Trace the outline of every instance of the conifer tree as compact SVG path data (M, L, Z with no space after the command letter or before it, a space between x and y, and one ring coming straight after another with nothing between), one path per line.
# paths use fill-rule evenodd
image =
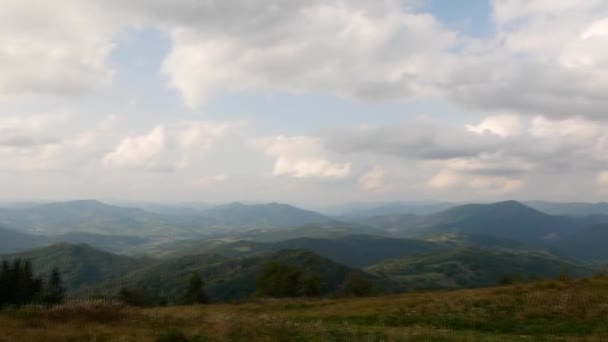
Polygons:
M44 300L45 303L50 305L62 303L65 297L65 289L63 286L61 275L58 268L53 268L45 289Z
M199 274L194 273L190 278L188 286L184 295L182 299L183 304L204 304L208 303L208 297L205 291L204 286L204 282Z

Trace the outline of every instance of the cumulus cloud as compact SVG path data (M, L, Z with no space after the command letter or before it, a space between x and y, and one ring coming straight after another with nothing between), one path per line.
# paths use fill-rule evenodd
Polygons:
M107 11L99 8L100 3L94 1L64 0L50 2L2 0L0 4L0 42L0 94L26 94L35 93L58 94L79 94L110 81L112 76L112 70L107 64L107 58L113 46L113 40L117 27L106 15Z
M494 0L492 4L497 33L493 37L469 46L463 54L454 55L454 65L444 85L445 92L458 102L472 108L487 110L508 110L531 116L538 115L553 117L585 116L596 119L605 118L607 102L603 89L607 88L608 59L607 36L603 33L604 19L608 17L608 5L603 1L573 1L569 0L551 1ZM551 39L547 38L547 32L551 32Z
M405 12L398 1L379 2L307 1L282 2L250 1L244 7L254 7L256 16L252 16L243 9L232 12L223 9L231 6L221 1L205 1L198 9L203 18L215 13L211 8L221 12L223 21L198 19L195 23L186 22L170 31L174 45L162 68L173 86L182 93L189 104L195 105L220 92L231 92L249 89L297 93L329 93L340 96L368 100L380 100L409 97L428 87L431 67L450 48L456 44L456 35L445 30L431 15ZM229 23L238 20L232 28Z
M419 120L399 125L383 126L369 126L351 130L345 130L333 132L327 142L328 147L342 153L371 152L399 156L407 159L420 160L446 159L459 157L476 156L485 152L495 151L500 141L500 137L495 135L488 135L484 136L467 131L463 128L435 121L423 120Z
M373 169L359 177L358 182L362 189L372 191L381 189L384 185L385 179L387 174L385 170L381 167L374 167Z
M341 153L348 153L355 159L359 156L386 155L416 163L430 165L437 170L428 180L427 185L433 189L467 188L497 193L505 193L518 190L524 186L530 175L546 173L554 174L568 172L599 172L604 170L608 157L608 126L580 117L558 120L540 117L524 120L516 116L491 116L477 123L459 126L420 121L399 125L367 127L349 130L335 131L328 135L326 147ZM422 168L415 164L411 167Z
M312 178L313 179L339 179L348 177L351 172L351 163L345 162L334 162L330 160L328 154L323 147L322 142L319 138L308 136L296 136L292 137L278 136L279 137L265 138L257 141L253 143L263 150L266 155L275 159L273 171L273 175L278 176L284 176L302 179Z
M47 133L53 131L55 127L65 122L69 116L69 113L65 111L58 111L49 113L30 115L26 116L22 115L16 115L0 117L0 148L27 148L55 144L61 142L59 136Z
M108 167L115 168L138 168L156 171L170 171L187 167L207 152L221 139L233 129L237 128L241 123L184 122L171 125L159 125L144 134L125 137L111 152L107 153L103 159L103 164Z
M495 134L503 137L515 135L521 133L522 125L520 117L516 115L501 115L497 116L492 116L485 119L480 123L476 125L468 125L466 126L468 130L479 134L484 134L486 133Z

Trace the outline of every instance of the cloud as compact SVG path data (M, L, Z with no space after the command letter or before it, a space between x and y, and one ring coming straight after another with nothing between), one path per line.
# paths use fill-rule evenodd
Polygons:
M113 23L106 15L108 11L101 9L95 1L64 0L49 2L2 0L0 4L0 21L2 25L0 32L0 95L29 94L79 94L108 83L112 77L112 71L106 60L113 46L113 38L117 29Z
M430 174L426 185L433 189L464 189L499 194L517 191L524 187L530 177L542 175L595 173L603 171L608 160L608 128L605 124L578 117L557 120L539 116L524 120L515 115L486 117L477 123L463 125L439 123L426 120L419 120L398 125L373 126L329 132L324 140L329 150L347 155L354 161L388 156L408 163L400 167L416 169Z
M607 171L603 171L599 173L597 179L597 183L602 186L608 186L608 169Z
M342 163L330 161L326 151L323 148L321 140L315 137L307 136L296 136L292 137L280 136L269 138L257 140L254 144L263 150L266 155L275 159L273 171L273 176L284 176L301 179L340 179L348 177L351 172L351 163L345 162Z
M358 182L360 187L364 189L364 190L373 191L381 189L384 185L385 179L387 174L385 170L381 167L374 167L373 169L359 177Z
M110 152L106 154L102 161L104 165L111 168L137 168L155 171L171 171L188 167L197 160L204 156L216 143L242 124L238 123L196 122L181 122L173 125L158 125L145 134L127 136Z
M163 70L173 87L180 91L188 104L194 106L219 93L253 90L299 93L328 93L345 97L372 101L406 98L428 87L429 67L457 42L456 35L446 30L430 15L410 13L403 10L399 1L389 1L376 5L364 2L320 1L293 1L288 4L277 2L271 4L262 0L247 2L244 9L227 10L234 7L222 1L204 1L202 5L194 9L202 16L194 22L184 20L171 31L173 49L164 63ZM256 16L242 13L250 6L255 8ZM205 19L212 13L223 19L220 23L216 18Z
M604 18L608 18L608 5L603 1L572 1L568 0L548 1L494 0L492 4L497 33L492 37L469 45L459 54L454 55L453 63L443 85L445 93L457 102L467 107L489 111L512 111L523 115L567 118L571 116L583 116L595 119L604 119L606 115L605 109L608 103L602 91L607 88L608 61L607 36L603 34ZM546 36L551 31L551 37Z
M515 115L500 115L498 116L492 116L485 119L480 123L476 125L468 125L466 126L469 131L481 134L489 133L498 135L502 137L517 135L521 132L522 124L519 116Z
M392 155L414 160L425 160L446 159L459 157L476 156L485 152L491 152L495 150L500 142L500 136L482 136L458 127L435 121L423 120L419 120L408 123L388 126L371 126L350 130L333 131L326 144L331 149L343 153L355 153L366 152Z
M170 167L163 158L163 154L169 152L166 143L166 129L162 126L157 126L146 134L138 136L130 136L123 139L115 150L106 155L103 160L104 164L111 167L141 167L160 170L165 169Z

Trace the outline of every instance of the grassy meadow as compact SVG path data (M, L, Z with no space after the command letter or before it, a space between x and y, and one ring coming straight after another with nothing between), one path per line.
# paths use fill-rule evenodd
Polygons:
M546 280L493 288L439 292L410 293L392 296L357 299L280 300L256 300L235 304L216 304L184 307L134 308L110 302L74 302L52 308L27 307L16 310L6 310L0 314L0 341L295 341L426 341L604 341L608 339L608 275L579 280Z

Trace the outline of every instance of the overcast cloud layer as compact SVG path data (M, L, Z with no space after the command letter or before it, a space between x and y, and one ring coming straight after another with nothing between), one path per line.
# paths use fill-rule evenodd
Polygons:
M3 199L68 199L79 198L218 201L241 200L324 204L357 200L480 200L495 199L604 200L608 192L608 3L601 0L489 0L491 10L482 18L459 17L459 22L490 22L490 26L454 26L427 1L257 0L58 0L50 2L0 0L0 182Z

